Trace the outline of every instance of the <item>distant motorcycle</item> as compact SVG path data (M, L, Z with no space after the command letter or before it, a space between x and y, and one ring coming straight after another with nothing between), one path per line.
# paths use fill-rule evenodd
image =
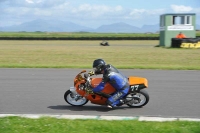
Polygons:
M94 104L102 105L106 105L106 102L109 97L115 92L115 89L108 83L106 84L104 89L103 90L103 91L97 93L93 93L92 88L96 87L102 80L102 78L94 78L90 77L95 73L91 71L88 73L86 73L86 70L83 70L75 77L74 82L74 87L70 87L70 89L65 92L64 97L65 101L69 104L73 106L82 106L86 104L89 101ZM130 107L141 107L145 105L149 102L149 95L146 90L143 90L148 87L148 81L146 78L130 76L131 77L128 77L130 88L128 93L124 98L120 100L121 102L118 106L127 105Z
M104 41L99 44L102 46L110 46L108 42L106 41Z

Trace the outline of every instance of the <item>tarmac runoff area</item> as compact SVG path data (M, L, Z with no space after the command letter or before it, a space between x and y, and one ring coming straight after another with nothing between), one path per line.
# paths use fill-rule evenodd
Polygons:
M199 121L200 123L200 118L172 118L156 117L152 117L136 116L101 116L100 114L100 116L80 115L58 115L42 114L0 114L0 118L14 116L23 117L25 118L38 119L42 117L50 117L60 119L83 119L100 120L130 120L147 121L155 121L159 122L172 121Z

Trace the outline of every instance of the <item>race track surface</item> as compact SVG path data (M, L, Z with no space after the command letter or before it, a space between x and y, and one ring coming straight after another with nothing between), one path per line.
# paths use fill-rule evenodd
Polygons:
M65 102L63 97L66 90L68 90L70 86L73 86L73 79L76 74L83 69L14 69L0 68L0 114L62 114L71 115L69 114L78 115L105 115L128 116L148 116L171 117L177 117L200 118L200 71L170 70L120 70L127 76L135 76L146 77L149 82L149 88L146 89L150 96L150 100L148 104L142 108L130 108L127 106L118 107L113 110L106 107L92 104L89 103L82 107L73 107L69 105Z

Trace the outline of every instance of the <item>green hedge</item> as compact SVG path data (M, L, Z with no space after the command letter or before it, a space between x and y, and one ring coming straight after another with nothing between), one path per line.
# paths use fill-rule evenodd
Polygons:
M0 37L0 40L157 40L160 38L158 37Z
M0 40L159 40L159 37L0 37ZM200 38L200 36L197 36L197 38Z

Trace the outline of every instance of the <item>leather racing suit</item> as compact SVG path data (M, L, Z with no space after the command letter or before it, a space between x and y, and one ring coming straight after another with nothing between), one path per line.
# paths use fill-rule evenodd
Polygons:
M108 98L107 103L108 104L112 106L115 106L121 103L120 100L122 98L128 93L129 89L129 83L127 77L123 76L115 67L109 64L104 68L104 70L103 77L101 83L97 86L94 88L93 87L93 92L99 92L103 90L105 86L106 83L110 83L116 90L116 91L112 96Z

